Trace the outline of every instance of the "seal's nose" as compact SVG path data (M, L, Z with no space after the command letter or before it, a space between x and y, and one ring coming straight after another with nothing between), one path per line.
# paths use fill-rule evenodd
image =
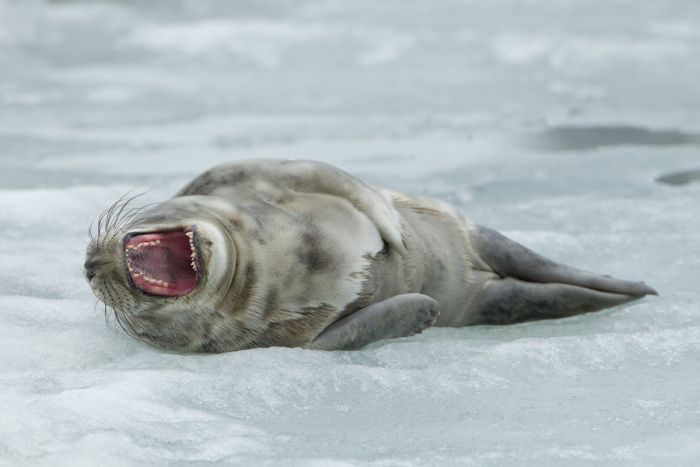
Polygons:
M97 268L100 264L99 262L93 259L89 259L84 263L85 273L86 276L88 280L89 281L95 277Z

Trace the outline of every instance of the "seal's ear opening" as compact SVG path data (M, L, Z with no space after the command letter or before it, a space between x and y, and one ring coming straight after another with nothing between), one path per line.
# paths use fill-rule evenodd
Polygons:
M154 232L134 235L128 238L125 243L125 254L128 271L134 286L143 292L150 295L169 297L185 296L194 290L198 282L196 250L193 239L193 232L183 231Z

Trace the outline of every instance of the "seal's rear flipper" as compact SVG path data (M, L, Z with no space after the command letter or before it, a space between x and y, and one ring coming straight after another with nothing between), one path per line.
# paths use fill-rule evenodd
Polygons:
M545 284L528 282L509 278L490 282L478 300L478 313L477 324L508 324L533 320L560 318L595 311L629 302L641 298L628 295L604 292L568 284L552 283Z
M564 317L586 312L595 311L618 305L641 298L646 295L657 295L656 291L642 282L630 282L575 269L548 259L507 238L494 230L478 226L470 234L479 257L502 279L490 281L477 301L479 322L487 324L504 324L523 321Z
M398 295L366 307L332 324L305 348L321 350L356 350L376 341L385 339L410 336L418 333L435 323L438 315L437 302L428 296L414 293Z

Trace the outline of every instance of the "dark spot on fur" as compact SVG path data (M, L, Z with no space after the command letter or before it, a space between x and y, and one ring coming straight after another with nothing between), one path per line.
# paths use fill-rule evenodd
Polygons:
M305 232L302 236L302 244L297 251L297 257L300 263L306 265L309 271L313 273L319 273L327 271L333 268L334 259L331 253L321 245L321 241L318 235L315 235L310 232Z
M213 341L205 341L205 343L204 344L200 346L200 352L203 353L219 353L220 351L216 342L212 340Z
M266 234L265 230L260 226L258 228L253 231L249 234L251 238L255 241L261 246L263 246L267 244L267 238L265 238L265 234Z
M253 263L252 262L247 265L245 274L246 284L247 288L252 286L252 282L255 282L257 278L257 274L256 269Z
M160 214L154 214L152 215L145 216L139 219L139 223L153 223L155 224L168 222L174 220L172 219L177 219L177 213L172 216Z
M257 274L256 269L253 263L248 263L243 273L244 278L237 295L231 297L231 303L229 311L230 315L236 315L244 312L249 307L255 283L257 279Z
M225 176L219 177L219 183L228 185L232 185L240 183L244 183L250 179L250 175L246 169L241 169L234 172L227 173Z
M382 250L379 251L376 256L388 257L391 247L388 242L385 241L387 240L383 240L383 245Z
M211 322L208 320L201 320L202 332L202 339L204 343L201 348L203 352L211 352L211 350L204 350L205 347L212 349L212 345L215 340L214 335L213 337Z
M279 293L276 287L272 286L267 292L267 294L264 300L264 310L263 319L268 320L271 313L276 310Z
M218 187L226 185L231 186L244 183L248 181L250 176L244 168L233 172L225 172L221 174L214 171L208 171L196 179L179 193L180 196L185 196L198 194L207 195L214 191Z
M235 219L230 219L229 222L233 230L239 231L243 230L243 224L241 220L237 218L233 218Z

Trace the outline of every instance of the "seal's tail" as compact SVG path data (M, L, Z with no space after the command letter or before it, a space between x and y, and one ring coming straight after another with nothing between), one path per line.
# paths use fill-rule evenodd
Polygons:
M631 282L575 269L555 262L536 253L493 230L478 226L471 233L472 240L480 257L501 279L489 282L477 300L479 322L483 324L506 324L531 320L557 318L595 311L633 301L648 295L657 295L656 291L642 282Z

